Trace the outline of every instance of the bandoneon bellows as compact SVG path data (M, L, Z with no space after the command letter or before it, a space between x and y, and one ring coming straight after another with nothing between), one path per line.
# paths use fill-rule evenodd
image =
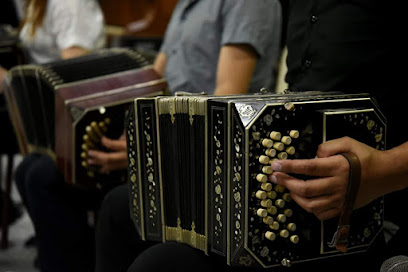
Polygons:
M207 253L223 255L230 265L261 267L289 266L301 262L342 255L333 245L333 238L337 228L338 218L322 222L302 209L292 200L287 189L269 182L266 176L272 172L271 162L282 159L315 157L317 146L324 141L344 136L350 136L380 150L385 149L386 124L383 116L368 94L353 94L312 92L298 93L288 92L284 94L272 94L223 97L195 96L179 96L135 99L126 120L129 161L128 177L131 194L131 217L144 240L175 241L188 244ZM354 211L351 218L350 233L347 242L348 254L366 251L382 229L383 221L383 199L381 198L360 209Z

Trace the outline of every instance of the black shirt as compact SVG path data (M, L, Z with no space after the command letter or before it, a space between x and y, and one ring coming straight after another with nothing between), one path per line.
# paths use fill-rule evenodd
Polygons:
M290 89L294 91L311 91L369 92L376 100L380 109L384 113L387 120L387 149L408 141L408 135L404 132L408 123L408 91L406 87L406 80L408 76L406 66L407 49L402 47L406 31L403 26L407 23L402 23L408 15L400 16L404 9L397 4L376 0L290 0L287 40L288 54L287 62L288 70L286 77ZM402 254L408 254L405 241L396 236L391 241L392 248L387 248L381 253L383 246L379 246L363 259L358 259L352 264L345 262L345 267L352 268L359 262L364 269L358 271L379 271L378 263L385 256L385 252L390 252L395 255ZM407 236L406 228L408 221L406 214L401 214L399 207L408 194L408 190L388 195L385 202L387 207L386 217L401 227L400 232ZM368 268L369 264L377 268Z
M366 91L373 88L377 90L385 87L384 83L390 79L384 77L384 68L391 64L390 54L392 49L391 34L389 25L391 21L386 17L393 15L387 14L380 2L375 0L360 0L356 1L334 0L290 0L290 16L288 28L288 69L287 80L292 89L330 91ZM373 81L373 76L381 76Z
M398 8L378 0L291 0L289 7L289 19L287 36L288 56L287 61L288 71L286 77L290 89L294 91L322 91L365 92L370 93L375 97L388 120L393 119L389 124L390 131L389 135L392 142L389 146L390 147L408 140L401 133L397 134L398 122L408 118L405 104L408 91L404 90L403 81L405 70L404 63L401 59L407 49L401 50L401 42L395 34L397 27L403 25L398 22L403 19L398 14ZM401 68L397 68L397 62L401 64Z

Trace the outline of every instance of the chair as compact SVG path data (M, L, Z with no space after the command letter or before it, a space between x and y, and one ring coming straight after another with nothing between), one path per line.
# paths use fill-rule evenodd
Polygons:
M8 248L8 228L10 221L10 214L9 214L11 202L11 184L13 176L14 160L14 155L19 154L19 148L12 124L11 123L4 94L0 94L0 122L1 126L0 141L0 183L4 189L2 200L3 201L1 217L1 232L0 248ZM15 29L11 28L10 25L0 25L0 65L7 69L19 64L23 64L25 59L25 55L18 42L18 38ZM3 165L2 160L3 155L6 155L7 159L7 167L4 185L3 184L1 169Z
M2 157L0 157L0 164L2 167L2 159L3 155L6 155L7 161L6 173L4 183L2 179L2 174L0 170L0 180L3 188L4 188L2 200L3 202L1 214L1 236L0 247L4 249L8 247L8 228L10 221L10 214L9 214L11 202L11 187L13 175L14 163L14 155L18 154L19 152L17 141L14 132L13 128L11 124L3 95L0 95L0 123L2 126L2 132L0 135L0 154Z

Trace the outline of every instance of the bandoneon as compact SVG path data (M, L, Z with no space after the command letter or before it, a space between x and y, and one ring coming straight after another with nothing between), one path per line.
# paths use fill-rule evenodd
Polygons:
M386 121L369 94L354 94L309 92L301 93L287 92L283 94L266 94L224 97L200 96L179 96L135 99L126 120L128 153L130 158L128 172L131 195L131 217L144 240L175 241L188 244L209 254L224 255L229 265L270 268L295 265L302 262L343 255L335 248L334 241L339 219L320 221L312 214L308 213L291 200L290 192L284 187L270 183L266 176L272 172L271 161L287 159L315 157L318 145L328 140L345 136L350 136L380 150L385 149ZM380 198L352 213L346 254L364 252L376 238L383 226L383 199Z
M124 48L114 48L98 51L89 55L42 65L22 65L16 66L10 70L6 92L7 102L22 153L46 153L55 159L67 182L81 186L98 186L105 182L124 178L123 171L101 174L97 168L87 165L87 150L92 149L103 150L100 140L103 135L115 139L123 133L124 127L125 113L134 97L164 94L167 88L166 81L152 69L151 64L137 51Z

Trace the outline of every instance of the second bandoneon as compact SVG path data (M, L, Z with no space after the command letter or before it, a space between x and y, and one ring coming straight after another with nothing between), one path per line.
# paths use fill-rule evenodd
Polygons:
M11 117L19 142L22 154L41 153L50 155L56 162L68 183L88 187L98 186L105 182L125 178L122 172L100 173L97 168L87 164L87 153L88 149L105 150L100 141L103 135L117 140L123 133L126 110L135 97L162 95L167 89L167 85L163 78L156 73L149 62L137 51L125 48L112 48L99 51L82 57L41 65L22 65L14 67L10 70L7 87L5 91Z
M209 254L224 255L229 265L270 268L295 265L302 262L366 251L382 229L383 223L383 198L378 199L363 208L354 211L351 217L346 253L339 252L334 245L339 220L334 219L321 222L312 214L307 213L291 200L290 192L284 187L270 183L266 175L272 173L271 161L295 158L314 158L319 144L328 140L345 136L350 136L380 150L385 150L386 122L373 100L366 94L353 94L309 92L301 93L288 92L284 94L255 95L223 97L195 96L182 96L136 99L127 118L126 132L129 157L129 183L131 194L131 217L144 240L175 241L188 244Z

